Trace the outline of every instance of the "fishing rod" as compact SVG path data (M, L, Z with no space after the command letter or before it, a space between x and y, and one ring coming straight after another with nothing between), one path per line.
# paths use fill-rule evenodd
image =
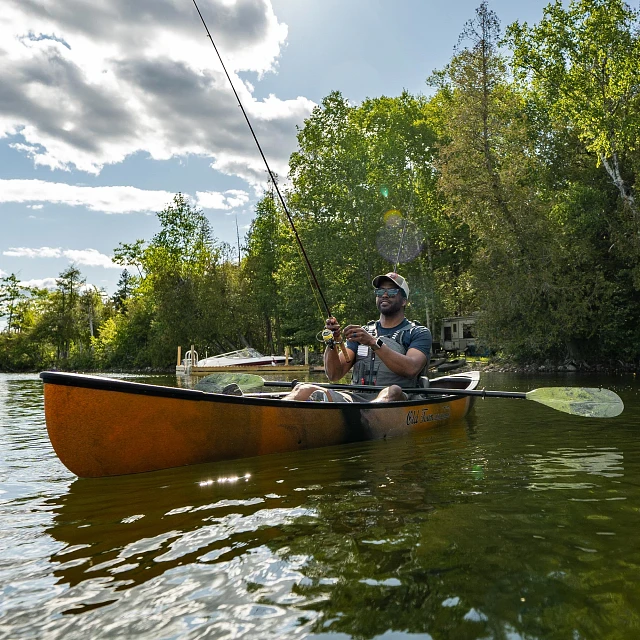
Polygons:
M208 27L196 1L192 0L198 14L208 37L214 49L235 96L236 99L255 142L276 192L293 232L307 267L309 273L321 299L328 317L332 316L331 310L324 295L312 266L298 233L292 217L278 186L274 175L264 153L251 123L229 74L219 51L213 39ZM350 361L346 349L342 340L336 341L343 353L346 360ZM326 335L326 329L323 333L323 338L326 343L330 343L333 338L332 332L330 336Z

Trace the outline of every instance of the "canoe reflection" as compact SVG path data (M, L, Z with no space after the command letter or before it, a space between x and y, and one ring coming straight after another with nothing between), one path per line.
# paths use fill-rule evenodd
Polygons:
M345 533L363 533L363 526L380 535L397 527L399 515L430 510L437 497L430 493L427 457L444 446L449 450L467 443L467 425L463 422L412 437L309 451L174 469L144 474L98 479L79 479L72 483L67 494L51 502L56 517L48 533L67 546L51 558L58 581L74 586L91 579L109 582L111 591L131 588L180 566L224 563L265 545L275 551L293 542L300 552L320 520ZM381 515L367 514L374 503L381 503ZM369 503L361 510L358 505L360 499ZM341 512L335 505L352 506ZM421 452L416 462L416 446Z

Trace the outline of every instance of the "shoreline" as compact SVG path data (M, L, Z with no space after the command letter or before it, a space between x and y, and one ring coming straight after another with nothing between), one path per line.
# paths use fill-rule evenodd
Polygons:
M456 371L478 370L482 372L493 373L546 374L566 373L607 375L636 374L639 370L637 365L632 363L624 363L620 361L616 363L603 363L591 364L584 362L568 361L562 364L555 364L548 361L522 364L504 360L496 360L484 361L471 359L465 365Z
M151 375L175 375L175 366L171 368L152 367L133 369L62 369L54 367L42 369L8 370L0 369L0 374L38 374L44 371L48 371L68 373L90 374L138 374L142 375L146 374Z
M450 372L464 372L474 370L489 373L513 373L524 374L567 373L612 375L625 374L636 374L640 370L637 364L620 362L615 362L591 364L584 362L568 361L561 364L556 364L548 361L523 364L501 359L485 360L471 358L466 360L466 364ZM61 369L53 367L49 369L21 370L8 370L0 369L0 373L7 374L37 374L44 370L74 373L95 374L110 374L171 375L175 374L175 367L147 367L128 369Z

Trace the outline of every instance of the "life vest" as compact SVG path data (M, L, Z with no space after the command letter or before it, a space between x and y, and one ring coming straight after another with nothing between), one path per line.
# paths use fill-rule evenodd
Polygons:
M352 369L352 384L359 384L384 386L395 385L407 388L417 387L420 376L425 375L428 369L428 361L424 368L415 378L403 378L389 369L370 347L364 347L360 345L357 351L356 360ZM399 329L390 335L380 337L386 346L405 356L407 351L403 344L404 334L412 331L420 324L408 320L408 324ZM371 335L377 338L377 321L371 321L362 327Z

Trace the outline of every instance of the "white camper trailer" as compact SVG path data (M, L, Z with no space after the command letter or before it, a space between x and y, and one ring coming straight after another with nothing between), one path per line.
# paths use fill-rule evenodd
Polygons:
M441 338L441 346L444 351L449 352L460 352L473 353L476 347L475 328L475 318L472 316L458 316L442 319Z

